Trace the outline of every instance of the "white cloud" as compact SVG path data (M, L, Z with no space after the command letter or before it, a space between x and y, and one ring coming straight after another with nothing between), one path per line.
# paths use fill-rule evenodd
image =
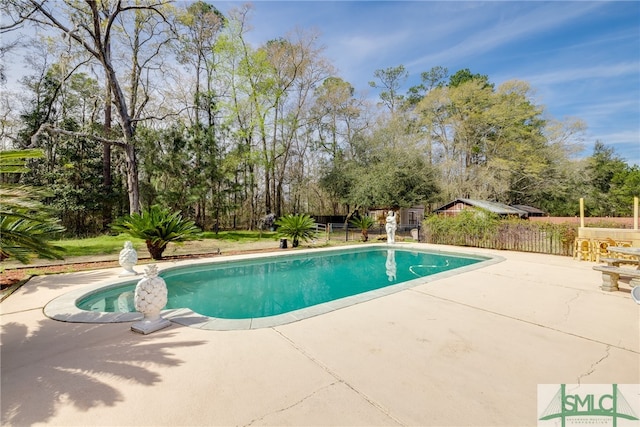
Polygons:
M393 50L397 45L401 43L407 38L408 31L398 31L393 33L366 35L350 35L341 38L336 41L346 57L349 57L351 61L360 62L370 60L374 57Z
M494 2L472 15L466 15L463 22L454 22L457 29L464 35L462 39L456 43L447 45L439 51L416 59L409 63L410 67L428 64L444 64L450 62L456 62L471 56L476 57L491 52L504 45L513 43L524 37L532 37L563 25L567 22L589 13L596 13L595 9L601 7L603 3L572 2L542 3ZM459 19L454 16L454 21ZM446 40L440 39L445 44Z
M523 78L535 86L542 86L557 85L569 82L574 82L578 80L605 79L630 75L638 76L640 72L640 63L636 62L622 62L622 63L599 65L587 67L582 66L573 68L567 68L556 70L550 72L527 76Z

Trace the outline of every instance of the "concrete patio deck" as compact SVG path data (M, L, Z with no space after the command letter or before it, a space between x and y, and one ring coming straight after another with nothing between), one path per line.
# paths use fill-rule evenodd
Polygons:
M556 256L423 245L428 248L500 255L505 261L286 325L254 330L212 331L176 325L146 336L129 331L131 323L94 324L66 323L44 317L43 306L61 294L98 282L107 283L117 277L120 268L34 278L0 304L2 329L1 349L1 409L3 426L111 426L308 425L535 426L538 421L537 384L640 384L640 306L633 301L627 287L612 293L600 291L601 274L591 269L594 264ZM640 395L625 396L638 409Z

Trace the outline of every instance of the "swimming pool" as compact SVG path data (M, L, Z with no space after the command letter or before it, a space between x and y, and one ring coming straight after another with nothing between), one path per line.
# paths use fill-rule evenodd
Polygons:
M227 261L219 259L212 262L166 269L159 274L167 283L169 299L163 317L181 324L209 329L249 329L284 324L392 293L438 278L485 266L497 259L478 255L425 250L417 245L368 245L338 249L320 249L283 254L275 253ZM78 314L85 314L85 318L95 317L99 321L132 321L142 316L134 312L133 295L138 278L76 293L66 299L67 306L71 298ZM57 320L77 321L71 313L65 313L61 316L53 314Z

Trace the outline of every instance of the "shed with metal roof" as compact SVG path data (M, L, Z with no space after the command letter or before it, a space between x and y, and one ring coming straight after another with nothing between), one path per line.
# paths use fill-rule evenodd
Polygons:
M535 207L526 205L518 204L513 204L515 205L511 205L511 207L521 210L522 210L528 213L528 217L542 217L547 216L547 213L544 211Z
M520 218L528 218L528 212L502 203L489 201L462 198L458 198L439 208L434 211L435 213L447 215L455 215L459 213L464 209L475 208L486 210L500 216L516 216Z

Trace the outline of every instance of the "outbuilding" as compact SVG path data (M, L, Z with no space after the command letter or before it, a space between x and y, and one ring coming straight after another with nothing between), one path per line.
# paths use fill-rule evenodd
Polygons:
M521 218L528 218L528 212L502 203L489 201L470 199L462 198L458 198L439 208L433 211L438 214L449 215L456 215L462 211L471 208L482 209L503 217L514 216Z

